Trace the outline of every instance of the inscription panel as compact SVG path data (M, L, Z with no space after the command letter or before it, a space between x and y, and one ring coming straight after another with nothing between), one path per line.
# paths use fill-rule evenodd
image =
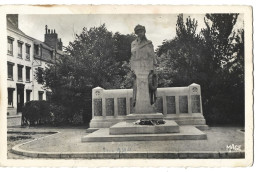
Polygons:
M192 113L201 113L200 102L200 95L191 95L191 99L192 109Z
M94 99L94 116L102 116L102 99Z
M119 98L117 99L118 103L118 115L120 116L122 116L126 115L126 98Z
M166 96L167 106L167 114L176 114L176 109L175 96Z
M130 99L130 114L134 113L133 100L132 96Z
M157 99L155 105L156 108L158 113L163 113L163 101L162 97L157 97Z
M106 98L106 116L114 116L114 98Z
M188 96L179 96L179 109L180 113L188 113Z

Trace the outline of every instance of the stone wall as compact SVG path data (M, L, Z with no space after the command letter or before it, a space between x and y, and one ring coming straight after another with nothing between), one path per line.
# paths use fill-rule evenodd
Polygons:
M7 127L10 127L21 126L21 121L22 115L20 114L16 114L18 115L7 116Z
M157 93L157 100L155 106L158 112L163 114L167 119L171 119L176 120L177 123L185 125L205 125L205 120L203 116L201 94L201 90L200 85L196 84L192 84L186 87L178 87L158 88ZM107 90L97 87L92 90L92 119L89 127L95 128L99 128L108 127L116 123L116 122L123 121L128 114L134 113L132 102L133 89L121 89Z

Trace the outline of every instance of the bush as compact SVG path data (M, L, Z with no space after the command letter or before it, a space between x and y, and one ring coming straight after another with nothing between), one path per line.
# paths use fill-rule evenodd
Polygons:
M48 102L44 101L31 101L26 103L23 109L22 115L22 119L23 125L36 125L49 123L51 119L50 116L50 106Z
M51 123L55 125L57 125L67 123L68 119L67 121L66 109L61 105L51 104L50 107L51 115L50 113L51 117Z
M84 123L83 122L83 111L81 111L77 113L73 113L68 109L70 108L65 107L62 105L53 104L49 104L49 102L43 101L31 101L26 103L23 109L22 117L22 121L23 125L41 125L45 124L49 125L53 125L58 126L56 125L77 124L75 125Z

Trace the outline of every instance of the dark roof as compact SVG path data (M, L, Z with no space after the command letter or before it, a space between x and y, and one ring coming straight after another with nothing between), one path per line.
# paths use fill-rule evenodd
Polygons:
M7 29L8 29L17 33L32 40L36 45L41 45L41 47L50 51L54 51L54 49L53 48L49 46L45 43L41 41L31 37L27 35L18 28L12 24L8 19L7 21ZM53 63L54 63L54 59L48 58L44 56L45 57L38 56L34 56L34 58L48 62ZM64 53L63 51L57 50L57 52L58 54L63 55Z
M49 46L45 43L41 41L34 38L32 38L34 43L34 44L39 45L43 46L42 47L51 51L55 50Z

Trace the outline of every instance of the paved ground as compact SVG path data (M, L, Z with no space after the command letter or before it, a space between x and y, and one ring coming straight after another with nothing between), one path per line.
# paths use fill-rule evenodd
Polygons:
M208 151L212 152L217 151L227 151L227 145L241 145L241 151L244 151L244 133L240 131L245 128L237 127L210 127L209 130L204 131L207 135L207 140L184 140L162 141L139 141L117 142L81 142L82 137L88 134L85 128L19 128L9 129L9 131L32 132L44 132L57 131L58 133L50 135L41 138L23 145L19 147L21 150L50 153L50 152L55 153L83 152L88 153L94 152L103 153L121 153L150 152L202 152Z

